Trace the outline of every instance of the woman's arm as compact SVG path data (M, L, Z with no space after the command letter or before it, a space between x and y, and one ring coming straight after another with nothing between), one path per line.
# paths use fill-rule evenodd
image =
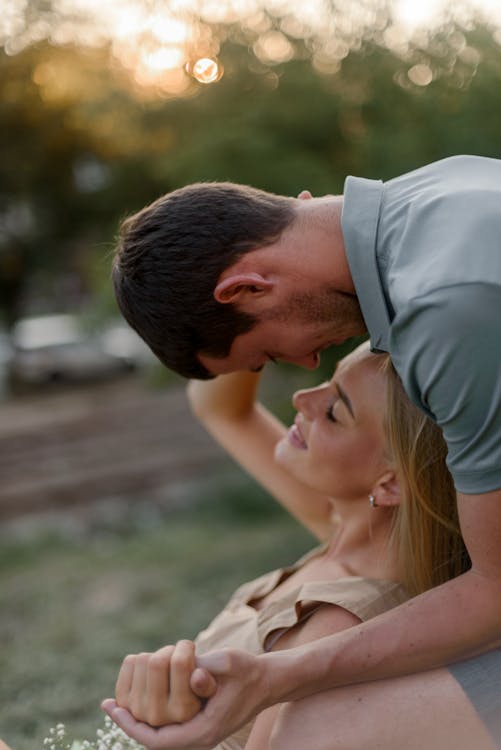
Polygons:
M472 656L501 646L501 489L481 495L459 495L459 512L463 534L472 562L472 570L360 625L290 650L256 656L234 650L214 652L199 658L197 664L210 672L217 680L218 689L206 708L186 724L161 728L150 745L157 750L205 750L212 747L270 705L303 697L330 688L424 671ZM128 716L116 716L112 710L112 718L119 718L123 726L140 742L151 737Z
M360 619L353 614L340 607L331 605L325 605L319 609L303 624L299 624L285 632L274 644L271 650L276 651L294 648L360 624ZM257 716L246 744L244 750L264 750L268 747L274 724L284 703L278 703L264 710Z
M103 701L103 707L126 732L148 746L154 747L153 741L160 741L167 725L189 721L200 712L201 700L209 698L217 691L217 683L206 670L196 668L195 647L191 641L180 641L174 646L166 646L156 652L130 655L124 659L116 684L116 701L109 700ZM338 606L326 604L305 621L287 630L273 645L272 650L289 649L356 625L361 621L353 614ZM257 718L245 750L262 750L267 744L280 705L264 710Z
M274 452L277 442L287 434L286 427L255 399L259 380L259 373L239 372L217 377L211 381L191 381L188 386L188 396L193 413L220 444L265 488L295 517L320 540L328 538L332 532L331 517L332 508L327 497L303 485L275 463Z

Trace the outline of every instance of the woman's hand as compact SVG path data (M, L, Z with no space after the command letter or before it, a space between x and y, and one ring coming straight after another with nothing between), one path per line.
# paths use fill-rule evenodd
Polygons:
M185 722L192 718L199 712L203 700L214 693L216 686L214 679L207 673L200 675L193 682L198 692L194 692L190 686L190 681L196 668L195 647L191 641L181 640L174 646L167 646L155 652L127 656L123 661L116 684L116 701L119 706L128 710L136 720L145 722L153 727Z
M116 701L107 698L100 706L129 736L151 750L210 750L267 706L277 702L281 699L280 693L276 699L270 695L270 685L277 679L286 688L290 684L289 663L284 668L274 662L278 654L254 656L245 652L231 649L224 649L197 658L198 666L191 679L191 687L200 695L202 682L208 687L207 678L213 675L217 681L217 690L213 691L215 683L213 677L211 686L214 694L208 701L203 710L186 723L167 726L153 727L145 722L136 720L129 710L117 705ZM285 652L279 654L282 659Z
M209 381L190 380L187 387L187 395L190 406L196 417L210 429L213 422L222 422L237 423L248 418L252 412L256 401L256 394L261 374L244 371L219 376Z

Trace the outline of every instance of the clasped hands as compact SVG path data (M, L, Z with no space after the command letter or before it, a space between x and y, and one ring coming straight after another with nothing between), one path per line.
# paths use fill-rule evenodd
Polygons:
M128 710L137 721L143 721L154 727L186 722L198 713L206 699L213 695L216 689L216 681L207 671L196 667L194 643L187 640L181 640L174 646L168 645L155 652L127 656L123 661L116 684L116 701L118 705Z
M218 651L196 659L194 643L184 640L173 646L167 646L155 652L127 656L123 661L116 684L116 700L108 699L102 702L102 708L126 733L151 750L205 750L213 747L252 717L260 710L264 693L259 666L259 658L241 651L229 650Z

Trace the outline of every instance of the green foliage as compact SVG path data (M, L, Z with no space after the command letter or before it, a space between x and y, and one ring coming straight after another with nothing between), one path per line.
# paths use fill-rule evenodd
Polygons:
M235 180L291 195L306 187L314 193L341 192L346 173L387 178L435 159L462 152L501 156L501 68L499 46L489 29L480 26L469 31L450 29L437 33L428 44L400 56L369 39L350 51L335 73L319 74L305 52L301 59L273 66L260 64L245 45L226 40L220 54L226 73L218 84L198 88L193 96L177 99L144 96L118 67L109 66L108 50L39 44L12 56L0 51L0 302L4 318L12 322L22 305L68 309L98 294L105 315L114 310L108 280L110 254L118 220L169 189L197 180ZM415 64L426 64L436 78L427 86L414 85L406 73Z

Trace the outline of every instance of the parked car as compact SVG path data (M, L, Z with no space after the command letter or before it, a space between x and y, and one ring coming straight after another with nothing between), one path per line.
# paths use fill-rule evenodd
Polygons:
M5 330L0 329L0 401L2 401L8 394L9 369L11 360L13 355L12 346L10 337Z
M152 352L139 335L122 320L115 320L106 324L99 335L100 343L105 352L127 363L135 369L149 366L158 361Z
M9 378L12 384L21 383L33 385L57 381L71 381L103 378L135 369L146 361L144 350L146 346L132 330L121 324L113 324L99 334L94 334L84 331L77 316L69 314L61 314L22 318L16 323L12 331L12 355L8 364Z

